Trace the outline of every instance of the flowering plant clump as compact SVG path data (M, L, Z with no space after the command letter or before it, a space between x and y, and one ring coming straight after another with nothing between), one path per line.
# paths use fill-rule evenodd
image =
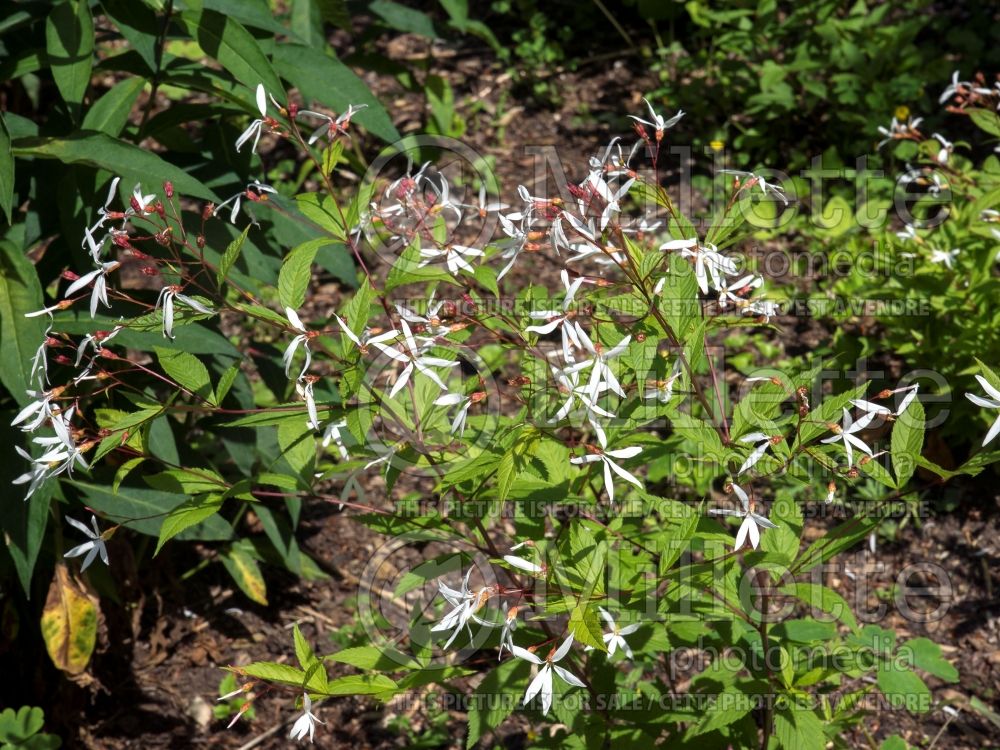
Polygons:
M113 536L156 536L156 552L174 538L207 541L248 598L267 603L260 561L276 558L299 575L318 575L292 535L303 503L328 502L422 556L393 590L372 570L361 577L368 601L384 597L407 610L399 629L369 610L366 645L319 656L296 627L293 646L298 665L264 662L234 668L245 702L233 721L251 708L257 686L287 695L294 740L323 733L322 702L351 694L392 701L435 683L469 693L466 742L470 747L517 710L553 729L536 744L564 747L623 741L635 746L700 738L719 746L822 747L862 720L875 699L921 713L934 704L924 678L958 679L934 642L859 623L844 597L825 584L824 564L873 533L883 509L918 490L925 426L916 384L875 390L824 368L739 370L724 361L727 332L782 327L781 297L740 257L749 211L763 203L784 208L794 199L760 172L726 172L726 194L711 219L695 225L660 182L670 131L683 113L664 116L652 105L634 120L635 143L614 138L572 183L538 195L519 185L513 206L487 200L486 182L455 181L405 150L407 167L367 176L347 199L337 186L357 106L336 115L307 110L260 86L253 93L258 114L233 145L260 151L272 137L288 141L307 158L317 189L290 197L257 179L226 201L198 206L166 185L123 185L116 177L82 240L92 263L68 273L57 302L31 313L46 324L32 365L30 400L12 422L25 433L19 484L28 503L58 480L70 503L93 508L92 527L66 519L90 540L64 553L113 566L105 543ZM255 245L255 232L273 214L302 216L322 232L289 248L276 268ZM331 247L357 263L354 291L318 305L311 292L315 268ZM883 488L880 497L836 524L811 521L869 478ZM670 657L688 648L708 655L703 668L675 682ZM977 405L1000 409L1000 381L983 366ZM239 535L250 512L261 522L271 545L264 551ZM229 244L212 243L213 226L246 224ZM418 608L404 597L425 586L438 596ZM352 666L358 673L330 678L328 661ZM889 134L908 138L918 125L910 121Z

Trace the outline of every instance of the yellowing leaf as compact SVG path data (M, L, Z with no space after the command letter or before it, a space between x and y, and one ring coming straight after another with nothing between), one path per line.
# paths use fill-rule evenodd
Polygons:
M86 669L96 644L97 628L100 610L98 598L84 587L80 581L72 576L64 563L58 562L41 617L41 629L48 653L56 667L71 675L80 674Z

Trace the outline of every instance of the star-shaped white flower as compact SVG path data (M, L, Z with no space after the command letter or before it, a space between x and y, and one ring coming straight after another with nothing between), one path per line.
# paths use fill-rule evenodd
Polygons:
M641 447L631 447L607 451L591 445L592 453L569 459L573 465L582 465L597 462L603 462L604 485L609 497L609 501L614 502L614 488L613 483L615 474L641 489L642 482L629 472L616 464L612 459L626 459L634 457L642 451Z
M252 153L255 153L261 133L267 117L267 98L263 83L257 85L255 96L256 104L260 114L260 118L253 120L238 138L235 143L235 148L238 153L242 146L253 137Z
M599 611L602 618L612 631L603 635L603 640L606 645L609 656L613 656L619 647L629 659L633 659L633 652L623 637L632 634L640 627L640 623L635 623L622 627L616 624L611 614L604 607L599 607Z
M748 495L739 485L732 484L732 489L741 502L742 510L738 511L727 509L710 509L709 513L713 515L721 515L739 517L744 519L737 533L735 541L734 551L740 550L748 539L755 550L758 546L760 539L759 527L774 529L778 526L765 517L753 511Z
M512 644L511 651L516 657L542 667L530 684L525 693L522 704L527 705L535 696L541 694L543 716L547 714L551 707L553 698L553 672L568 684L578 687L585 687L585 683L568 670L556 664L568 654L573 642L573 636L571 633L560 646L552 651L544 661L536 655L525 649Z
M873 450L854 434L867 428L875 418L875 414L867 413L854 422L847 409L843 407L843 417L842 424L828 426L837 434L820 442L830 444L842 441L846 452L849 467L853 466L853 448L857 448L869 456L873 455Z
M66 518L67 522L85 534L90 540L71 549L63 555L67 558L76 557L86 555L80 570L84 572L98 555L106 566L110 564L105 541L97 524L96 517L92 515L93 532L83 523L69 517Z
M970 401L978 406L989 409L1000 410L1000 391L991 384L987 379L980 375L976 375L976 379L991 398L984 398L975 394L967 393L965 395ZM1000 432L1000 416L999 414L984 439L982 445L985 446L995 438Z

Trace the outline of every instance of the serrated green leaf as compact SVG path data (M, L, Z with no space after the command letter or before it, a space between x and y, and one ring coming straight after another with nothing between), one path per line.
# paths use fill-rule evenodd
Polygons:
M221 259L216 272L216 280L220 289L236 261L239 257L252 225L248 225L244 230L239 237L235 238L227 247Z
M826 586L810 583L793 583L780 588L781 592L795 597L809 606L822 611L845 623L853 632L858 633L858 624L849 604L841 595Z
M211 384L210 376L207 368L200 359L184 351L167 349L156 347L155 352L159 362L166 374L179 384L213 406L217 404Z
M386 671L393 671L417 669L420 665L411 657L391 647L360 646L342 650L326 656L327 660L351 665L360 669Z
M398 687L397 683L383 675L372 674L368 675L354 675L338 678L330 682L323 694L329 696L366 695L382 695L396 691Z
M897 654L904 657L908 657L913 665L919 669L947 682L957 682L959 678L959 671L942 656L940 645L927 638L922 637L906 641L900 646Z
M905 412L897 417L893 427L891 438L891 458L897 481L897 486L901 488L909 481L916 469L923 445L925 429L925 417L923 405L915 398L908 406Z
M248 676L293 687L303 687L305 680L305 671L294 667L290 665L273 662L256 662L240 668L240 672Z
M164 543L183 531L203 521L216 514L221 509L223 502L223 496L216 494L211 494L194 497L171 511L163 521L154 553L154 557L158 554Z
M305 295L311 280L311 268L317 252L323 246L331 243L328 238L317 238L308 241L296 247L284 258L279 275L278 284L279 299L284 307L289 307L296 311L302 306L305 300Z

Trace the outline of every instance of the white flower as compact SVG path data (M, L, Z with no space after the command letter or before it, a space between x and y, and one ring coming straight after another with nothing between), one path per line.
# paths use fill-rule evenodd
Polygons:
M498 218L502 231L510 238L498 244L505 248L500 257L509 261L497 275L497 281L501 280L511 269L527 243L533 217L533 211L528 210L520 219L520 226L515 226L513 218L498 213Z
M722 255L714 244L707 243L703 246L699 245L696 238L669 241L660 246L660 251L667 251L680 250L682 257L692 258L695 263L695 273L699 287L704 294L708 294L709 280L716 289L720 288L723 275L735 275L737 271L736 265L733 260ZM662 288L663 280L661 280L654 291L658 293Z
M623 636L629 635L635 632L640 627L640 623L635 623L622 627L618 626L609 612L602 607L599 607L599 611L602 618L611 629L611 632L603 634L603 640L606 645L609 656L613 656L619 647L629 659L633 659L633 652L626 642Z
M277 194L277 191L272 187L254 179L252 182L247 184L244 190L237 193L216 206L212 212L212 216L217 216L220 211L226 206L232 203L232 207L230 213L230 219L231 223L235 224L243 199L247 198L256 202L262 200L263 194Z
M606 446L606 433L597 416L613 419L615 415L597 405L590 391L590 386L579 386L579 372L562 371L553 367L553 374L560 391L566 394L566 400L554 417L549 420L550 424L560 421L569 415L576 400L580 401L584 408L586 417L593 428L602 447Z
M571 672L555 663L562 660L568 654L573 642L573 636L571 633L560 646L552 651L544 661L533 653L523 648L511 645L511 651L516 657L542 667L526 690L523 700L523 705L527 705L535 696L541 694L543 716L547 714L551 707L553 696L553 671L568 684L578 687L585 687L584 683Z
M646 400L655 400L660 403L665 404L669 402L673 396L673 389L675 381L681 376L680 368L681 364L679 358L674 366L672 374L666 380L658 381L650 381L644 392L643 398Z
M788 204L788 200L784 193L783 188L767 182L765 178L753 172L747 171L728 169L722 169L719 173L727 173L750 178L746 182L742 184L740 189L748 187L759 186L762 193L766 195L770 193L781 199L786 206Z
M508 554L503 557L504 561L516 568L532 574L538 574L543 572L544 568L536 563L517 556Z
M741 549L745 542L749 539L751 546L755 549L759 546L760 532L758 527L769 528L778 528L775 524L765 517L754 512L746 492L736 484L732 484L732 489L741 502L742 510L738 511L726 509L710 509L709 514L740 517L744 519L737 533L735 542L734 551Z
M485 218L489 213L496 213L509 207L508 205L500 202L487 202L487 189L486 182L482 181L478 194L478 202L475 204L457 204L459 207L473 209L481 218Z
M418 265L419 268L425 267L438 258L444 258L445 265L449 273L454 277L458 277L460 271L464 271L470 274L474 274L475 270L473 266L468 263L468 259L483 256L483 251L475 248L458 245L448 245L441 249L435 247L429 248L421 248L420 254L423 258Z
M842 441L846 452L849 467L853 466L853 451L852 446L857 448L869 456L873 455L872 449L862 441L854 434L867 428L874 419L875 414L867 413L856 421L853 421L847 409L843 407L843 419L841 425L829 425L830 429L837 433L833 436L822 440L823 444L830 444Z
M750 304L747 298L754 288L760 287L763 283L762 277L749 274L733 282L729 282L725 279L721 279L717 287L720 307L725 310L731 302L738 307L745 307Z
M297 349L301 344L305 356L305 360L299 375L299 379L305 374L311 364L312 355L309 345L311 334L305 327L295 310L285 307L285 316L292 328L297 334L288 345L283 355L283 360L286 377L288 375Z
M17 414L9 425L16 426L23 423L22 431L29 432L33 431L43 424L53 414L51 402L61 392L62 388L54 389L47 391L26 390L26 394L34 399ZM34 415L32 421L27 420Z
M946 251L938 249L932 249L930 259L931 262L937 264L943 264L950 270L954 270L954 261L960 253L960 249L953 249L949 251Z
M105 542L97 524L96 517L92 515L93 532L84 524L70 517L66 518L67 522L85 534L90 540L73 548L64 554L65 558L76 557L86 554L81 569L81 573L85 571L98 555L106 566L110 564Z
M311 429L319 431L320 427L317 408L314 397L313 390L314 382L312 377L300 377L296 382L295 386L297 393L306 401L308 417L307 424Z
M754 432L740 438L738 442L751 443L757 443L754 449L749 455L737 471L737 475L741 474L754 466L762 458L768 447L772 444L771 437L761 432Z
M111 217L111 213L107 210L117 194L117 188L121 178L116 176L112 181L103 207L98 209L98 219L94 224L86 230L84 239L81 243L81 248L89 243L91 253L96 263L99 259L95 253L99 253L99 246L95 246L93 235L98 229L102 228L104 224Z
M888 417L893 415L892 410L887 407L862 399L854 399L849 403L874 417Z
M601 392L610 390L624 399L625 393L613 371L608 363L619 356L626 350L631 339L631 335L626 335L620 342L606 352L600 344L594 344L590 338L578 323L574 322L577 337L584 348L590 353L592 357L566 368L567 373L579 372L588 367L591 367L591 375L587 390L591 398L596 400Z
M666 120L660 115L656 113L649 101L643 97L649 111L651 120L645 120L635 116L629 115L628 117L639 123L654 128L657 141L661 140L664 131L676 125L685 114L683 110L679 110L676 115Z
M50 324L46 330L42 342L38 347L32 359L32 366L28 380L34 380L37 374L41 376L38 381L40 387L49 382L47 365L48 365L47 353L50 346L59 344L58 340L51 338L52 325ZM77 366L79 363L79 358L78 356Z
M518 623L517 615L518 613L518 607L509 607L508 602L504 601L502 605L502 609L504 616L504 620L501 631L498 659L502 658L504 648L513 653L514 644L512 634L516 630Z
M252 152L254 154L264 125L267 117L267 99L265 90L262 83L257 85L256 94L256 104L261 117L252 121L235 142L235 148L238 153L242 146L251 138L253 138Z
M449 393L440 397L434 401L434 405L443 406L450 406L461 405L453 419L450 429L450 434L464 435L468 411L472 403L472 399L470 397L455 393Z
M606 181L596 172L591 172L585 184L603 201L604 205L599 224L601 231L605 229L612 215L620 212L620 201L628 192L635 181L632 177L613 191Z
M431 367L456 367L460 363L439 358L427 356L421 353L423 347L418 345L406 320L400 320L406 352L373 340L370 342L391 358L406 364L389 393L390 398L394 397L406 385L414 371L422 373L444 391L447 387Z
M339 134L347 134L347 129L354 114L368 106L367 104L354 105L350 104L346 110L336 118L325 114L309 110L299 110L296 116L313 116L321 119L325 122L313 132L308 140L308 145L312 145L324 134L331 138Z
M893 395L902 392L906 393L903 399L900 403L895 413L898 416L904 413L909 405L918 395L919 384L913 384L915 385L900 388L890 391L888 395Z
M106 275L115 270L121 265L118 261L101 263L99 268L80 277L70 285L64 294L64 298L68 298L92 282L94 283L90 301L90 312L93 319L96 315L98 301L110 308L107 293Z
M471 568L466 574L459 590L452 589L443 582L438 581L439 593L451 604L452 608L441 621L431 628L431 632L438 632L448 630L453 630L452 634L442 648L447 649L464 627L472 640L471 628L468 623L485 603L489 596L489 590L484 588L474 594L469 588L468 584L473 569Z
M294 723L289 736L292 739L297 740L304 739L308 733L310 742L314 742L315 723L325 724L312 713L312 702L310 696L304 691L302 701L303 713Z
M991 384L987 379L980 375L976 375L976 378L985 391L992 398L988 399L969 393L964 394L970 401L980 407L991 409L1000 409L1000 391ZM982 445L984 446L993 440L1000 432L1000 416L999 414L984 439Z
M341 430L347 429L346 418L336 422L331 422L326 428L322 440L323 448L328 447L331 442L334 442L337 447L341 459L345 461L349 459L349 453L343 441Z
M886 137L877 144L876 148L879 149L884 145L894 140L908 138L918 137L919 133L917 129L922 121L922 118L908 118L905 123L899 122L896 117L893 117L890 124L889 129L881 126L877 128L879 133Z
M544 324L525 327L525 331L535 333L539 335L547 335L559 328L561 333L563 358L567 363L574 360L572 350L584 348L576 333L570 309L576 293L584 281L584 277L579 277L570 282L567 270L563 269L561 273L561 279L565 289L564 297L561 310L546 310L529 312L529 316L534 319L547 320Z
M946 139L938 133L933 133L932 137L937 140L942 145L936 157L936 161L941 164L946 165L954 148L954 144Z
M212 315L214 311L192 298L180 293L180 287L176 285L168 285L161 289L154 307L154 311L162 307L164 336L173 339L174 299L180 301L200 313Z
M594 448L597 452L571 458L570 463L577 465L582 465L599 461L603 463L604 485L609 497L609 501L613 502L614 498L613 478L614 474L642 489L642 483L633 475L616 464L612 459L625 459L634 457L642 451L642 447L629 447L608 451Z

